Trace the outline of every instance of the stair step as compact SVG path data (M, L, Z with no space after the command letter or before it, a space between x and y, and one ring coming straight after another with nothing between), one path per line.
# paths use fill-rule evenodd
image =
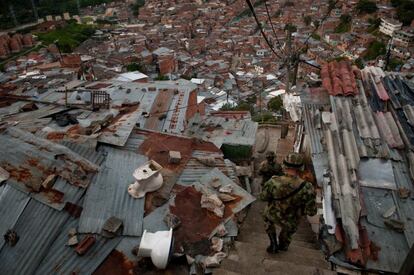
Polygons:
M230 271L226 269L223 269L221 266L220 268L214 269L212 273L214 275L241 275L241 273L237 272Z
M322 252L318 250L301 247L294 244L291 244L288 251L282 251L276 254L268 254L265 248L259 244L247 243L236 241L235 245L237 252L240 258L240 262L247 261L251 262L253 260L259 261L262 259L271 259L279 261L289 262L297 264L301 264L324 268L329 268L329 264L324 258ZM256 253L252 253L253 250Z
M241 274L266 274L266 272L262 264L261 260L245 262L246 261L235 261L227 259L221 263L220 269ZM217 274L214 272L213 270L213 274Z
M294 264L292 263L273 260L265 259L263 262L264 270L270 274L285 274L289 275L290 274L294 275L298 274L321 275L332 275L336 274L336 272L326 269L298 264Z
M240 234L240 236L236 239L239 241L249 243L255 243L260 244L264 247L267 247L269 244L269 240L268 235L262 232L261 233L255 232L250 232L250 234ZM307 241L298 240L294 237L292 241L292 244L298 246L307 248L312 249L319 250L319 245L314 241L309 242Z

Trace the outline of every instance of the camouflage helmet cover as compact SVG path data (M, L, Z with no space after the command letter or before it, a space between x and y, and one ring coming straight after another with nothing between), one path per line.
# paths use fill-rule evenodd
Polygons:
M298 153L294 153L292 152L287 155L284 161L284 164L289 167L301 167L303 164L303 159L302 155Z

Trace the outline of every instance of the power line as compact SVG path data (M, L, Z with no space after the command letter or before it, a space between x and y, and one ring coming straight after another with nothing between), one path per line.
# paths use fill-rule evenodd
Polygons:
M278 58L283 59L275 50L268 39L264 31L260 22L259 21L253 6L250 0L246 0L247 5L248 3L249 8L252 13L253 16L260 31L267 44L272 51Z
M279 51L280 51L285 54L286 53L282 50L281 46L282 48L282 46L279 40L276 32L272 21L271 18L269 10L267 3L267 1L265 0L264 2L267 15L268 19L268 20L270 23L272 30L273 33L277 42Z
M189 107L198 106L199 104L200 103L197 103L193 104L188 104L184 106L177 107L169 109L165 111L162 111L150 113L148 115L152 116L153 115L158 115L165 114L171 111L175 111L188 108ZM224 95L219 95L221 96L211 97L213 98L208 98L209 100L213 99L214 100L218 99ZM262 88L263 91L273 85L275 84L273 83ZM249 97L253 95L246 95L245 97L241 98L241 100ZM283 77L286 73L282 75L279 77ZM252 80L248 80L250 81L246 83L248 83Z
M304 47L303 47L297 52L301 52L304 48L308 46L308 42L311 36L313 36L319 28L329 16L332 11L336 6L339 1L340 0L336 0L335 2L331 4L328 8L328 10L324 17L322 19L320 23L316 26L312 32L306 39L304 43Z

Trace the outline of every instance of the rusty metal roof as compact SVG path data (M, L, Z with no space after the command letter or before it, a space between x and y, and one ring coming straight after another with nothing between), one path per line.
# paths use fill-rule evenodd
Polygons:
M107 239L99 235L95 235L96 241L84 255L80 256L75 253L74 248L66 245L68 238L67 234L70 228L76 228L78 224L78 220L70 218L66 224L63 227L61 232L53 242L44 256L40 264L36 270L35 274L43 275L44 274L71 274L75 273L80 274L92 274L118 244L121 240L121 237L117 237L112 239ZM85 236L79 234L78 239L80 240Z
M114 216L122 220L124 228L122 234L129 236L140 236L142 233L142 226L144 214L144 206L145 198L140 199L136 199L130 196L127 191L129 185L134 182L133 173L136 168L145 163L148 159L144 156L133 152L120 150L103 145L102 149L107 155L101 171L97 175L89 187L86 193L83 212L82 212L79 223L79 232L84 233L100 233L103 225L109 217Z
M98 171L99 167L66 147L35 136L17 128L9 127L0 137L0 147L3 153L0 156L0 165L10 173L10 181L14 181L25 185L37 191L41 188L42 183L50 174L55 174L65 179L72 184L77 186L86 187L94 173Z
M0 228L0 235L3 236L7 230L13 228L30 199L27 195L15 189L8 185L6 185L2 188L4 188L0 194L0 215L1 219ZM4 238L0 238L0 250L4 244Z
M17 221L13 228L19 237L17 244L13 247L4 244L0 252L0 274L33 274L42 259L49 249L57 235L61 233L62 228L69 216L66 212L62 212L58 211L32 199L29 202Z

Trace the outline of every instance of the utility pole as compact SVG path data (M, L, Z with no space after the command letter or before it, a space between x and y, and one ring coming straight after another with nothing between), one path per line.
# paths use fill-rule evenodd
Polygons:
M31 0L31 3L33 11L36 21L37 22L39 18L38 15L37 8L35 4L34 0Z
M386 55L386 59L385 68L384 68L386 72L388 69L388 68L390 60L391 50L393 41L393 37L392 36L388 44L388 47Z
M297 80L297 76L298 72L299 64L300 53L295 53L293 57L293 65L294 69L293 74L292 85L296 85Z
M80 16L80 0L77 0L76 2L77 4L78 13Z
M9 7L10 15L11 15L13 22L15 26L18 26L18 23L14 8L12 4L10 2Z
M287 33L287 45L286 43L287 49L287 72L286 89L286 93L289 93L290 91L290 82L291 70L292 52L291 38L292 34L289 25L286 29Z

